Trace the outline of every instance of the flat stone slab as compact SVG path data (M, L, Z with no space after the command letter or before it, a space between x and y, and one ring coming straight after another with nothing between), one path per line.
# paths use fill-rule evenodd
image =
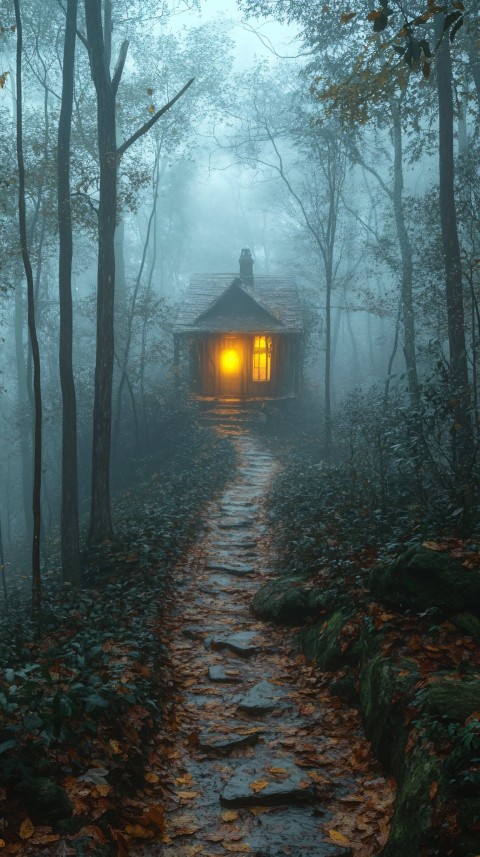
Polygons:
M285 694L283 690L277 687L266 680L263 680L252 687L240 701L238 705L238 710L253 715L267 713L279 708L284 708L289 705L284 700Z
M262 647L258 645L253 644L252 641L257 635L253 632L239 632L226 637L216 637L211 640L210 645L213 649L221 650L222 649L227 649L244 658L248 658L262 651Z
M244 540L239 540L237 532L234 539L228 541L216 542L214 546L219 548L217 549L224 550L238 549L243 550L254 550L257 546L257 541L252 540L248 537Z
M198 749L204 752L211 753L225 754L242 747L249 746L253 746L257 744L261 733L257 732L242 735L233 733L229 735L208 732L200 733L199 740Z
M213 682L222 683L237 683L243 680L244 676L240 670L228 670L221 666L210 666L208 670L209 679Z
M221 805L240 807L257 806L286 805L312 802L316 796L316 788L304 770L281 759L271 761L267 768L260 769L253 764L241 765L236 768L233 775L224 788L220 796Z
M220 571L235 576L242 576L254 574L256 569L252 566L242 562L232 562L217 560L216 561L208 562L206 566L207 570Z
M242 518L233 516L229 516L228 519L224 519L219 522L218 526L222 529L226 530L235 529L239 529L248 528L252 526L252 520L248 518Z

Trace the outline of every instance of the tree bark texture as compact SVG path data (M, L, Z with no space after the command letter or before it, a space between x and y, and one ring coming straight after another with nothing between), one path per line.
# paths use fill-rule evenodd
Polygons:
M457 222L454 183L454 117L452 87L452 69L448 35L442 38L437 54L437 81L439 112L439 167L440 189L440 211L443 251L446 276L446 288L451 374L454 387L464 391L468 385L461 261Z
M100 190L98 228L97 299L97 327L92 462L91 512L89 538L90 543L100 542L109 538L112 532L110 501L110 464L113 366L114 360L114 303L115 257L114 247L117 201L117 173L115 99L116 92L111 80L104 43L100 0L85 0L85 12L90 65L97 98L97 139L100 168Z
M402 264L402 279L401 288L404 342L404 350L409 393L412 404L418 404L418 379L416 361L416 347L415 324L413 297L413 268L412 249L405 221L403 201L403 153L401 115L400 108L397 104L391 103L392 129L394 148L394 178L392 199Z
M453 446L457 469L457 482L460 488L465 486L473 456L470 416L470 403L468 369L466 347L461 257L458 233L454 184L454 117L452 83L452 68L448 33L442 36L443 16L437 16L437 35L440 41L437 52L436 69L439 115L439 172L441 229L446 282L446 295L451 383L453 396L456 403L454 408L455 422L452 435L454 440Z
M81 574L78 511L77 430L76 399L73 366L72 260L73 256L72 224L70 186L70 145L74 87L74 70L78 0L67 0L66 22L63 63L62 99L58 130L58 159L57 163L58 183L59 263L59 300L60 308L59 365L63 407L62 422L62 488L61 511L61 547L63 579L76 585L80 584Z
M20 6L20 0L14 0L17 39L16 52L16 139L18 174L19 235L22 258L27 282L28 325L33 365L33 382L35 411L34 420L34 452L32 508L33 512L32 563L32 613L39 614L41 607L40 533L41 529L41 490L42 468L42 401L41 390L40 357L35 318L34 281L28 245L26 221L25 170L23 147L23 107L22 74L23 33Z

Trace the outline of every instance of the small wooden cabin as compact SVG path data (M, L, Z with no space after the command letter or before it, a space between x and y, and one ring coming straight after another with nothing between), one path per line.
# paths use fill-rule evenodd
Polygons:
M267 275L253 276L253 261L249 248L241 250L239 274L201 274L192 276L188 290L179 311L174 329L175 351L177 366L183 355L189 354L189 378L192 391L201 397L250 398L281 398L296 396L299 390L301 357L302 315L295 279L288 276Z

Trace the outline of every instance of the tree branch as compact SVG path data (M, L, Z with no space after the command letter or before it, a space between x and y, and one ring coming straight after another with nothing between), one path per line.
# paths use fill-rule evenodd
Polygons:
M77 29L76 32L77 37L78 37L86 49L88 50L88 45L86 37ZM63 5L60 0L56 0L57 3L62 10L65 16L66 16L66 11Z
M181 97L193 83L194 78L191 78L183 88L166 104L152 116L150 120L149 120L128 138L122 145L117 148L116 153L117 159L120 159L133 143L147 132Z
M116 64L114 74L112 80L112 87L115 94L116 95L123 71L127 55L129 44L128 40L124 40L120 48L118 59Z

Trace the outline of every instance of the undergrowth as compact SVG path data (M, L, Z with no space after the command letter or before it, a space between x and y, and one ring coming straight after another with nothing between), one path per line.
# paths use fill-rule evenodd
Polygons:
M38 621L32 621L29 603L20 590L9 599L9 609L0 616L0 799L4 799L11 821L2 834L8 845L21 835L25 820L75 832L93 818L104 833L119 823L124 796L132 795L143 785L153 738L161 724L169 699L170 672L163 641L166 635L163 618L175 567L200 526L205 505L223 486L231 473L234 452L229 442L199 428L192 412L177 426L167 459L161 454L143 459L137 484L120 498L115 508L116 536L111 542L84 554L84 586L78 592L62 583L57 570L49 573L45 579L42 614Z

